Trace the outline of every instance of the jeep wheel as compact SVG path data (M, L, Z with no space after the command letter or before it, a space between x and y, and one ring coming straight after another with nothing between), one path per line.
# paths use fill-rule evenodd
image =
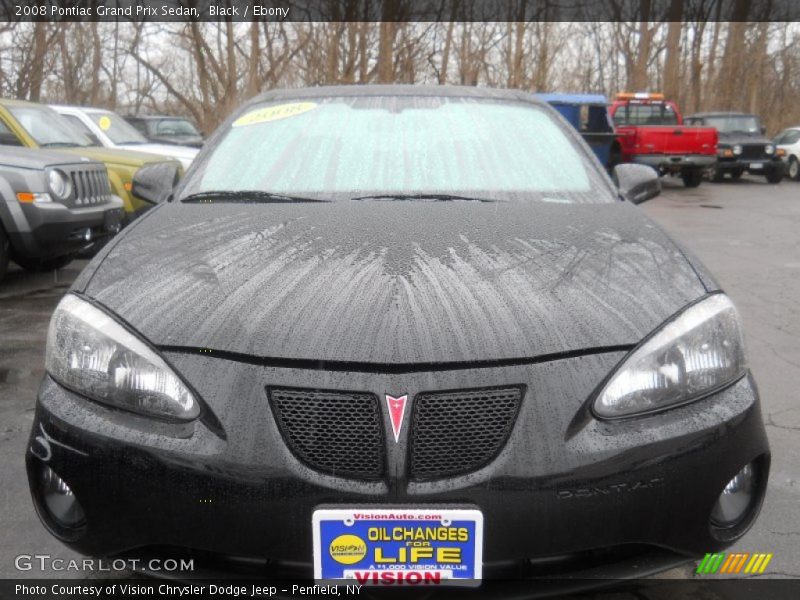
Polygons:
M724 175L725 175L724 171L715 166L711 168L710 173L711 181L718 183L722 182L724 179Z
M71 254L54 258L41 260L31 260L20 258L15 258L15 262L25 269L30 271L39 272L44 272L57 270L63 268L74 260L75 256L76 255Z
M788 177L795 181L800 181L800 163L796 157L792 156L789 161L788 170Z
M731 172L731 179L736 180L740 179L744 172L744 170L742 169L737 169Z
M685 186L685 187L692 188L698 187L702 181L703 171L699 168L686 168L681 171L681 177Z
M0 281L4 278L7 268L9 260L10 245L7 237L1 225L0 227Z
M769 184L776 184L780 183L783 178L783 172L782 168L775 168L768 170L765 174L766 179Z

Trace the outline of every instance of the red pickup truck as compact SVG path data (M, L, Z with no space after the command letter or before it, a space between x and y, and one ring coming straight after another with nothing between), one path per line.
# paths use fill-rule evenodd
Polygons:
M614 122L620 146L619 155L621 162L633 162L649 165L662 174L680 175L686 187L695 187L701 184L703 171L716 162L718 135L716 128L683 125L682 117L675 103L665 100L662 94L635 93L620 93L611 105L610 114Z

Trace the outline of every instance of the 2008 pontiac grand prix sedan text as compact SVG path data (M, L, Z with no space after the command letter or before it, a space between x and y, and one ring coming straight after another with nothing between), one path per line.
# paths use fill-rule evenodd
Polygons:
M666 568L692 556L722 548L745 534L759 511L768 476L769 452L736 309L708 272L633 205L658 193L658 178L646 166L620 165L613 184L575 132L544 104L521 92L474 89L376 86L273 91L248 103L217 130L178 189L160 188L159 166L143 168L135 181L142 197L169 198L128 229L91 262L53 314L27 463L34 502L45 527L76 550L97 556L139 556L167 550L256 567L258 573L290 573L326 580L437 582L594 571L617 576Z

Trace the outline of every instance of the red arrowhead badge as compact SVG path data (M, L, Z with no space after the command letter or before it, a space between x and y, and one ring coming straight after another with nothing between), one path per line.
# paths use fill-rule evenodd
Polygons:
M387 394L386 399L390 417L393 432L396 444L398 442L403 422L403 419L407 401L407 394L396 398Z

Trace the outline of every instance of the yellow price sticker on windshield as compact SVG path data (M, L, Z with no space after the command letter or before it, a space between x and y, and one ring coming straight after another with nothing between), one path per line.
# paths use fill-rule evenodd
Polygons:
M307 112L316 108L317 104L312 102L303 102L283 104L257 109L247 113L233 122L232 127L246 126L279 120L295 116Z
M106 131L111 128L112 122L110 118L111 117L106 116L101 116L98 122L99 127L104 131Z

